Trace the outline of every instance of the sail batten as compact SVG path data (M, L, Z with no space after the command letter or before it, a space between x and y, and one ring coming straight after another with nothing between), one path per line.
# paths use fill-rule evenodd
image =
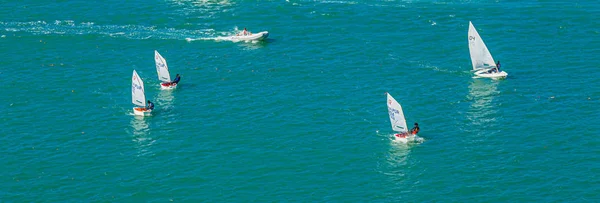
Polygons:
M155 63L158 75L159 80L165 82L171 82L170 75L166 61L155 49Z
M475 28L471 22L469 22L468 38L470 55L472 63L473 70L488 69L496 66L493 58L487 47Z

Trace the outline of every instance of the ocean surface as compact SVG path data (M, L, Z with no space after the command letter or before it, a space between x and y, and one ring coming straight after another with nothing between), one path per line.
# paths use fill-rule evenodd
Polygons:
M0 2L0 124L0 202L600 202L600 4L596 1L433 0L319 1L300 0L270 1L149 0L145 1L9 1ZM509 75L505 80L473 78L467 40L468 21L473 23L494 57ZM418 121L423 142L405 145L392 141L385 92L394 96L402 106L409 126ZM132 116L131 77L135 69L145 82L146 97L157 105L152 117ZM154 50L158 50L167 61L172 75L182 74L179 86L175 91L161 91L154 63ZM269 31L269 39L263 42L234 42L225 39L245 28L252 32Z

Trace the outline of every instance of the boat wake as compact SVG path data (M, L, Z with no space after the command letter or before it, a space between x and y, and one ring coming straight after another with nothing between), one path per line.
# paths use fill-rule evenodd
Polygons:
M422 137L419 137L418 135L413 138L409 139L407 143L406 140L407 139L402 139L396 138L395 134L392 134L388 136L391 139L392 143L402 144L406 145L407 144L420 144L424 142L426 140Z
M209 29L189 30L164 27L136 25L98 25L93 22L76 22L72 20L56 20L53 22L40 21L20 22L4 22L0 21L0 31L5 31L9 33L2 33L6 37L16 36L19 33L29 33L33 35L62 35L66 36L83 35L95 35L119 38L138 39L171 39L178 40L201 36L207 36L214 35L214 29ZM12 32L16 34L7 34Z
M236 27L231 31L223 32L217 32L213 29L204 29L194 30L178 29L165 27L161 28L156 26L130 25L98 25L93 22L77 22L70 20L56 20L53 22L40 21L20 22L4 22L0 21L0 31L4 31L8 32L0 37L4 38L14 36L22 36L22 32L33 35L58 35L63 36L92 35L105 36L117 38L137 39L141 40L148 39L158 39L185 40L189 42L201 40L207 41L219 41L244 42L257 43L260 41L250 40L239 40L232 37L241 31Z
M401 139L397 139L395 135L397 133L388 134L384 133L380 133L378 129L376 132L376 133L379 137L380 136L387 138L392 142L390 143L405 145L410 144L408 145L415 144L420 144L426 141L426 139L417 135L406 143Z
M220 36L218 37L209 37L191 38L186 38L185 40L189 42L196 41L227 41L231 41L236 42L235 40L230 37L224 36Z

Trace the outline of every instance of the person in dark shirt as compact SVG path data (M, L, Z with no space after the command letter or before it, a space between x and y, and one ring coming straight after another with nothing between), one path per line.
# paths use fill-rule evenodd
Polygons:
M414 126L411 130L411 134L415 135L419 132L420 128L419 129L418 123L414 123Z
M496 67L496 71L499 72L501 72L500 68L501 66L500 61L497 61Z
M153 110L154 108L154 104L149 100L147 101L146 110Z
M175 79L170 83L173 84L178 84L178 83L180 80L180 75L178 74L177 73Z

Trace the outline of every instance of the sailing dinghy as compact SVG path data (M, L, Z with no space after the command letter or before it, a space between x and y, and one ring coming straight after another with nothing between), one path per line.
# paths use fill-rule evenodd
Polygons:
M469 21L468 39L470 55L472 63L474 74L480 77L491 78L503 78L507 77L507 73L501 70L498 72L498 68L492 56L484 42L471 22Z
M146 104L146 102L144 90L144 85L142 80L139 76L135 70L133 71L132 82L132 103L137 107L133 107L134 115L146 116L150 116L152 111L151 109L147 109L145 108Z
M162 90L163 89L174 89L177 87L177 83L172 83L170 76L169 70L165 59L155 50L155 62L159 80L162 81L160 85Z
M387 92L387 103L388 111L392 128L397 133L393 135L396 140L401 142L406 143L415 139L416 134L409 134L406 122L401 105Z

